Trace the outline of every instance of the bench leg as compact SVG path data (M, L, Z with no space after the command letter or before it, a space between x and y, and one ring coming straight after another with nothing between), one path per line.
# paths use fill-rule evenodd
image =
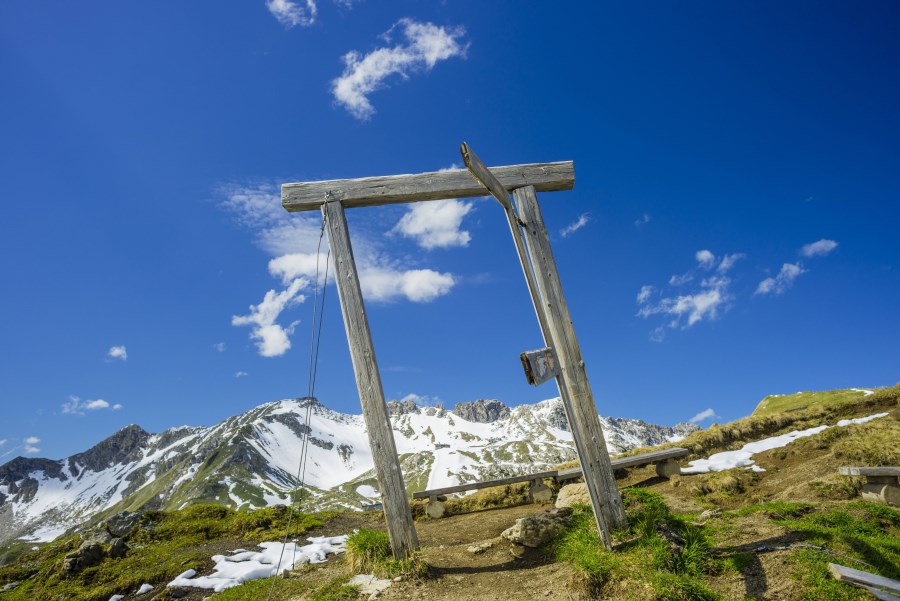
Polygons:
M891 476L867 476L867 482L863 485L862 494L862 498L869 501L896 506L900 506L900 485L898 485L898 478Z
M426 507L426 513L429 517L437 519L443 517L445 513L444 503L438 499L438 495L429 495L429 501Z
M533 503L546 503L552 501L552 491L549 487L545 485L542 479L535 479L530 482L529 487L529 496Z
M674 459L669 459L655 464L656 473L663 478L668 479L675 475L680 475L680 464Z

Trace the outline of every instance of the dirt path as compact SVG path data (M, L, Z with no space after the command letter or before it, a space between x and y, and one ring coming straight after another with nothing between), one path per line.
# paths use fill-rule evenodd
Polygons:
M380 598L387 600L401 600L412 599L476 601L499 600L509 601L541 599L556 600L568 600L578 598L570 589L571 568L566 565L554 563L540 552L530 551L519 557L514 556L508 542L499 538L501 532L512 525L516 519L542 512L543 508L537 504L511 508L487 510L434 520L424 520L416 524L425 557L434 570L434 577L425 582L400 582L383 592ZM478 554L468 549L474 545L491 546Z

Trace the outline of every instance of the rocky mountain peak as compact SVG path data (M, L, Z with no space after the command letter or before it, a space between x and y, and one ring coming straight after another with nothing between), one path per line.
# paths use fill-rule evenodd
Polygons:
M100 471L111 466L136 460L141 453L142 449L152 435L139 426L132 424L123 428L85 452L74 455L69 458L69 466L73 474L77 473L76 465L95 471Z
M409 399L402 401L392 400L386 403L389 415L393 416L419 413L419 408L413 400Z
M466 420L471 422L484 423L491 423L509 417L511 413L511 409L499 400L488 400L481 399L471 402L458 402L454 408L453 413Z

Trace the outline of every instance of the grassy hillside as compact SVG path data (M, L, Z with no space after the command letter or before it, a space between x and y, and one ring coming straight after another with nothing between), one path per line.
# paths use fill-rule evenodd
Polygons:
M792 394L771 395L764 398L753 412L752 416L762 416L801 410L814 406L836 405L855 401L872 393L874 389L839 389L834 390L815 392L799 392Z
M740 469L660 480L651 467L634 469L618 481L629 516L629 527L614 533L615 551L602 548L589 508L579 506L565 530L552 542L541 549L517 548L498 536L518 518L539 513L545 508L527 504L526 484L485 490L447 503L449 517L434 521L424 517L420 503L413 504L423 553L412 567L394 566L385 557L385 536L369 532L386 530L381 513L333 513L295 516L290 538L344 534L363 528L356 555L336 556L327 563L295 570L290 578L279 580L274 598L282 601L357 599L357 589L346 584L351 576L380 563L393 566L383 574L401 578L378 597L385 600L525 599L762 599L863 600L867 594L827 576L828 561L900 579L900 510L860 500L861 479L836 475L840 465L900 465L900 385L869 394L816 393L787 411L761 414L699 432L679 443L698 457L790 430L835 424L838 420L887 412L888 416L862 424L832 429L753 456L763 473ZM73 577L65 578L60 567L66 554L77 548L89 534L66 536L36 551L24 551L18 559L0 568L0 585L18 581L17 589L0 593L0 601L29 599L106 601L114 594L126 594L124 601L173 598L164 585L189 567L208 574L213 554L283 537L287 514L282 507L239 513L219 506L200 505L181 510L148 512L126 539L130 549L124 558L107 559ZM272 581L257 580L212 596L210 601L248 601L266 598ZM206 600L210 591L195 590L184 597L190 601ZM145 582L154 586L153 593L138 597L132 594Z

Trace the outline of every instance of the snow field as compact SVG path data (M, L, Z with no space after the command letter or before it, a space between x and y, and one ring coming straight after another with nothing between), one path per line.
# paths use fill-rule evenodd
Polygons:
M262 542L259 546L263 548L262 552L247 551L238 549L231 556L215 555L211 558L216 564L212 575L196 577L196 570L188 570L177 577L166 586L171 587L189 587L209 589L217 593L250 580L269 577L300 565L308 563L315 564L325 562L328 554L341 553L345 551L347 535L333 537L309 537L310 544L298 548L296 543Z
M714 472L740 467L746 467L758 472L766 471L756 464L752 458L756 454L769 450L784 447L794 440L815 435L829 428L827 424L798 431L794 431L781 435L745 444L741 449L713 454L708 458L691 461L690 466L681 470L681 474L696 474ZM840 420L834 427L844 427L855 424L861 424L878 418L885 417L889 413L881 413L861 418Z

